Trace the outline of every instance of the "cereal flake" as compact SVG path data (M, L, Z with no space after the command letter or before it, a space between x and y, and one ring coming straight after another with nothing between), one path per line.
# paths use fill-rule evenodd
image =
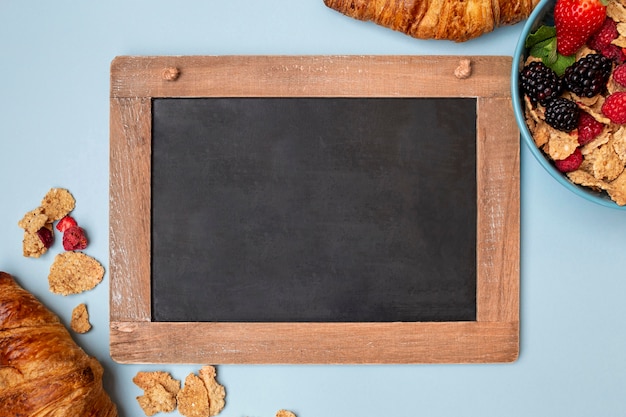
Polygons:
M48 217L49 221L54 221L59 220L71 212L75 207L75 200L71 193L67 189L59 188L51 188L44 197L41 203L42 210Z
M223 385L219 384L216 380L216 371L214 367L208 365L201 368L199 372L199 375L203 382L207 390L209 402L209 416L215 416L221 412L225 405L225 389Z
M104 274L104 268L97 260L81 252L66 252L57 254L51 266L48 278L50 291L54 293L65 295L81 293L92 289L102 281Z
M86 305L87 304L81 303L73 309L71 317L70 325L73 330L78 333L82 334L88 332L92 327L89 321L89 316Z
M183 388L178 392L177 397L178 409L181 414L186 417L205 417L209 415L209 400L207 388L201 378L191 372L186 378Z

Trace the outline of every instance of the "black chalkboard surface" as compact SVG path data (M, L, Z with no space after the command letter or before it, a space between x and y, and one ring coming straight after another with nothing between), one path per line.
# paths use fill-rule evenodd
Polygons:
M120 363L324 363L478 363L515 361L519 352L519 132L513 115L510 84L511 57L397 56L190 56L136 57L118 57L111 63L110 132L110 353Z
M191 98L153 100L152 164L152 308L154 321L443 321L476 320L476 223L468 220L476 218L476 100L469 98L410 99L370 98Z

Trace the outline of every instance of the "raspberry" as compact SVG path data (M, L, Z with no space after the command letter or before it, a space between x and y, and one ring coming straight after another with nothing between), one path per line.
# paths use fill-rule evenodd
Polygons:
M598 136L604 129L604 125L588 113L581 110L579 117L578 126L578 141L581 146L586 144L590 142Z
M59 232L64 232L69 228L73 226L77 226L77 222L70 216L68 215L59 220L59 221L56 226L57 230L61 231Z
M618 63L623 63L626 59L626 55L624 54L624 50L616 45L612 44L607 46L601 51L602 55Z
M566 158L562 160L555 160L555 165L558 170L563 173L568 172L574 171L578 169L582 162L583 158L582 154L579 148L576 149L571 155Z
M54 239L53 232L49 229L45 227L42 227L36 232L43 244L46 249L50 248L52 244Z
M611 45L611 42L619 36L617 29L617 25L615 21L607 16L599 30L588 39L587 44L589 48L593 49L598 52L601 52L607 46Z
M618 38L619 34L617 28L617 23L609 17L607 17L598 31L588 39L587 46L606 57L620 63L624 62L626 58L621 48L611 43L614 39Z
M63 246L66 251L82 250L87 247L87 239L84 230L78 226L72 226L65 230L63 234Z
M613 74L613 79L620 85L624 87L626 87L626 64L621 64L614 69Z
M612 68L612 61L600 54L589 54L577 61L565 70L563 81L567 89L579 96L590 98L600 93L604 88L610 76Z
M562 84L560 79L555 72L540 61L532 61L520 71L520 86L523 93L529 97L534 104L539 103L543 105L552 99L560 95L562 88Z
M558 97L548 103L546 107L545 116L545 121L554 128L566 132L568 132L578 127L578 119L580 111L577 105L573 101L560 97Z
M626 92L617 92L608 96L602 106L601 110L604 115L610 119L613 123L620 124L626 123Z

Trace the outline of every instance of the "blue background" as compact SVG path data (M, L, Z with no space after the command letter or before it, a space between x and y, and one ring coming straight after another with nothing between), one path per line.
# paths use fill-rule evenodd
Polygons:
M16 224L23 214L38 206L44 194L53 186L68 188L78 200L74 215L88 232L92 242L86 252L108 265L109 65L116 55L359 54L394 54L512 55L523 24L502 28L469 42L421 41L370 23L355 21L325 7L322 0L136 1L58 1L0 0L0 269L10 273L67 322L75 304L87 302L94 327L88 334L75 336L79 344L106 366L106 385L124 417L143 416L135 398L142 393L131 381L139 370L164 370L181 380L198 365L121 365L111 361L108 351L108 278L91 292L65 297L48 292L46 276L54 254L62 250L59 238L49 253L38 259L21 257L22 230ZM218 378L227 389L227 405L221 415L229 417L272 417L279 408L292 409L299 417L388 416L626 416L626 337L624 330L626 279L626 229L624 212L589 203L560 186L536 162L526 148L522 147L521 189L521 355L513 364L453 365L326 366L218 365Z

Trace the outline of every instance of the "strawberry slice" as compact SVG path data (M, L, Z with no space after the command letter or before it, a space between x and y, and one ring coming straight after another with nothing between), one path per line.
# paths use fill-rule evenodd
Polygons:
M70 216L68 215L59 220L59 221L56 226L57 230L61 231L59 232L64 232L71 227L76 226L77 226L77 222Z

